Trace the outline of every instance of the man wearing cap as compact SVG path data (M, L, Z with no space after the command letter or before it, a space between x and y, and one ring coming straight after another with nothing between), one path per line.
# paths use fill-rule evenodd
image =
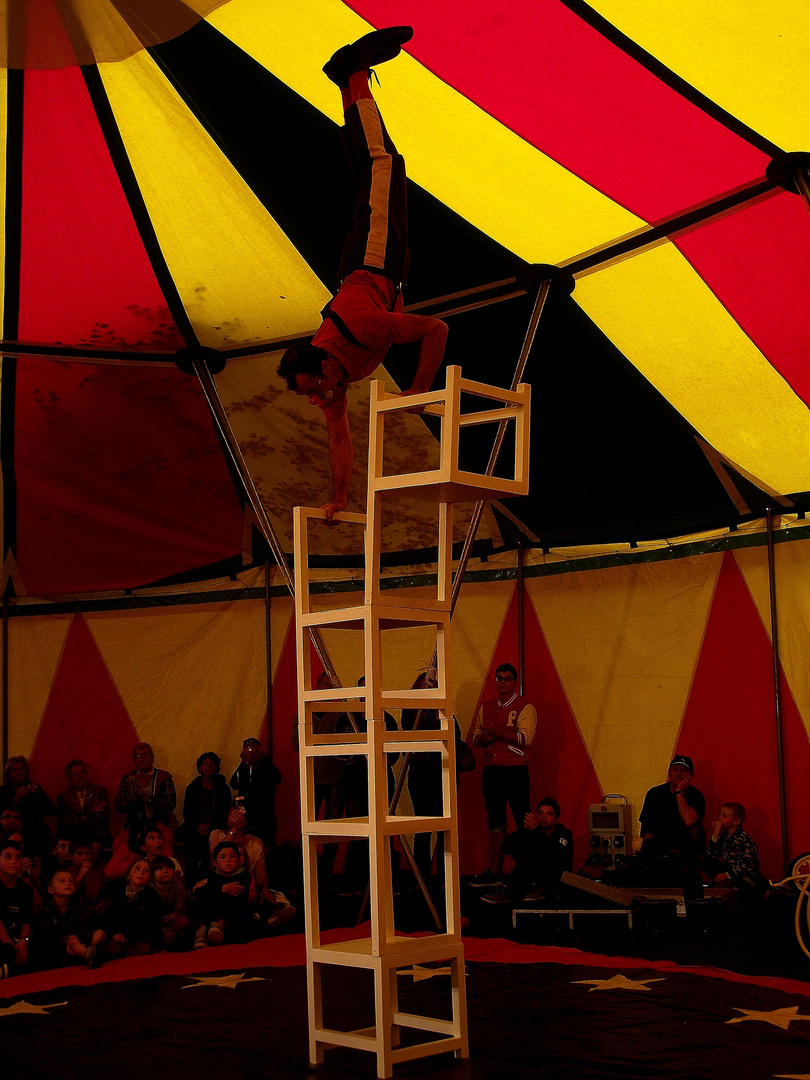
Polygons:
M702 847L704 838L702 823L705 812L705 800L703 795L692 783L694 772L692 759L684 755L676 755L671 761L667 776L667 782L652 788L646 794L640 817L642 843L641 858L648 859L676 854L689 863L696 858Z

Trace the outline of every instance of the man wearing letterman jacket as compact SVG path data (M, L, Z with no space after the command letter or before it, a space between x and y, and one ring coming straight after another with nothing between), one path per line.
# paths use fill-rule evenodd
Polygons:
M490 868L469 882L476 887L491 887L501 882L503 863L503 844L507 829L507 804L511 811L517 830L523 830L525 816L531 809L529 789L528 761L537 726L537 714L534 706L517 692L517 671L508 663L499 666L494 673L498 696L483 703L474 724L473 745L484 749L483 761L482 786L490 835Z

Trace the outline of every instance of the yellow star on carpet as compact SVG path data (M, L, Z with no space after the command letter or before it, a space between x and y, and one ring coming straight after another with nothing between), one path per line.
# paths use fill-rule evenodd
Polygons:
M620 974L615 974L612 978L599 980L584 980L572 981L572 984L591 985L591 992L598 990L610 990L614 989L629 990L640 990L649 991L648 983L660 981L666 981L662 978L658 978L641 980L631 980Z
M223 976L205 977L193 977L196 981L181 988L184 989L205 986L215 986L233 989L242 982L259 981L267 981L260 977L255 977L245 978L244 973Z
M7 1008L0 1008L0 1017L18 1014L24 1014L49 1015L48 1010L57 1007L64 1006L68 1002L56 1003L43 1006L34 1005L25 1001L20 1001Z
M765 1011L734 1009L744 1015L726 1021L727 1024L742 1022L748 1020L762 1021L787 1030L791 1022L795 1020L810 1020L810 1015L798 1015L799 1005L770 1011Z
M423 967L415 965L410 969L404 969L397 972L398 975L413 975L414 982L426 980L438 975L452 974L452 970L450 967L434 968Z

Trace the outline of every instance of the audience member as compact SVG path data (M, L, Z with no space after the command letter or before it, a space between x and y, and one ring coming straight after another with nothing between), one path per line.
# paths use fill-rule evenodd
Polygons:
M768 882L759 869L758 846L742 827L746 817L745 807L741 803L732 802L721 805L718 818L712 823L712 833L708 840L702 870L715 884L738 888L742 900L762 899L768 888Z
M67 834L58 833L53 837L52 849L42 861L42 881L47 885L55 871L59 869L73 869L71 846L71 839Z
M272 862L275 858L277 821L275 807L275 797L276 789L282 779L282 775L269 756L263 752L260 741L255 738L246 738L243 743L240 765L236 769L230 779L230 786L243 801L247 816L247 825L252 835L258 836L263 842Z
M5 784L0 788L0 812L7 808L15 808L21 816L28 849L30 855L47 855L51 848L52 840L52 833L45 819L55 813L55 806L44 790L30 778L28 761L23 755L8 758L4 771Z
M559 821L560 808L558 802L550 797L544 797L538 804L536 812L527 814L524 821L525 828L507 835L502 850L515 861L515 865L505 884L482 897L488 904L501 904L538 901L544 899L555 900L559 891L560 879L563 873L573 869L573 833Z
M165 832L173 833L172 822L177 799L173 779L170 773L154 767L154 756L151 746L146 743L139 743L133 749L133 770L123 776L115 801L117 811L125 816L125 826L129 833L130 849L136 851L138 834L149 824L161 824Z
M182 879L183 871L178 860L169 854L163 832L158 826L148 826L141 834L138 839L138 857L145 856L151 867L157 856L169 857L175 869L178 879Z
M26 843L23 834L18 832L8 832L5 838L19 844L24 854L19 877L31 887L33 893L34 913L38 913L41 906L43 889L41 861L37 856L29 857L26 852Z
M259 838L245 832L246 814L241 804L236 803L228 810L227 831L215 830L210 835L211 861L210 870L214 869L213 854L219 843L225 840L235 844L238 851L243 851L245 855L246 867L253 877L257 891L261 921L268 927L275 927L288 921L295 915L295 910L281 891L269 887L264 855L264 846Z
M105 939L104 930L91 928L87 912L76 893L76 884L72 869L61 868L54 871L47 885L48 899L39 914L35 939L37 961L40 966L56 967L68 960L82 960L92 967L98 967L102 960L102 951Z
M70 785L57 795L57 828L61 833L89 835L93 845L94 865L98 860L99 852L110 848L112 841L109 829L110 807L105 787L89 782L85 762L79 759L73 759L67 763L64 771Z
M201 916L194 942L195 949L222 944L227 938L228 942L245 942L255 935L258 925L252 916L249 905L250 889L250 870L240 866L240 853L237 844L226 840L217 844L213 851L213 868L206 879L195 886L194 898Z
M640 858L650 869L658 883L682 885L689 892L697 894L700 890L699 857L703 850L705 835L702 825L705 809L705 797L693 784L694 769L691 757L677 754L670 763L666 782L650 789L646 794L639 819L642 842Z
M207 873L210 861L209 834L213 830L226 828L227 813L232 801L230 789L225 779L221 774L221 760L215 752L206 752L197 759L196 766L198 774L186 788L183 805L183 848L189 881L194 883Z
M177 876L174 860L164 855L156 855L151 863L152 875L151 885L160 899L162 915L162 932L163 944L166 949L174 951L186 946L185 933L191 924L187 914L187 894L184 886Z
M71 848L71 860L78 895L88 908L92 908L98 903L102 888L103 881L102 874L92 865L92 844L88 841L79 840L72 843Z
M489 829L490 851L489 868L469 882L475 887L492 887L501 882L503 866L503 845L508 826L507 804L511 812L518 831L523 831L525 819L531 808L528 768L528 754L535 737L537 722L535 706L517 692L517 670L509 663L499 665L495 672L497 696L484 702L475 721L473 732L473 745L484 749L482 787Z
M29 945L34 917L34 892L30 885L22 879L23 849L17 841L6 839L0 842L0 941L5 946L13 945L13 956L8 948L0 949L0 956L4 957L2 964L15 972L27 964L29 957Z
M150 886L151 873L148 860L141 857L130 867L126 881L115 881L110 887L110 900L103 913L103 925L108 943L107 950L110 956L148 954L162 949L162 906L156 892Z

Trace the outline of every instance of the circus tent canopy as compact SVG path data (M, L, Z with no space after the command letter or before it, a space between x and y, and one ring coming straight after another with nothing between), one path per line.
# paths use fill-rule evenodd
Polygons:
M629 5L621 0L550 0L457 6L420 0L181 2L42 1L2 6L6 39L0 83L4 220L2 312L4 352L0 405L5 572L16 593L43 595L113 590L231 570L263 555L197 380L174 367L177 350L206 348L224 355L216 386L274 527L289 551L293 504L325 501L329 491L323 425L273 374L282 343L313 329L329 292L351 201L339 143L340 99L320 69L332 50L377 25L412 22L416 32L404 55L381 70L375 94L409 169L413 262L405 303L419 304L511 278L528 293L451 316L448 358L472 377L508 384L528 325L539 264L559 266L576 287L552 289L527 366L534 404L532 494L488 515L484 532L489 546L626 543L728 527L773 508L803 512L810 492L810 385L808 381L810 221L801 191L810 139L810 92L801 76L810 35L810 14L785 0ZM422 559L432 540L426 512L416 504L404 508L384 540L392 560ZM402 422L397 451L404 460L429 458L436 445L421 419ZM352 558L351 538L334 529L321 540L323 558ZM406 384L411 357L391 354L387 377ZM366 395L360 390L350 402L352 429L362 433ZM364 479L358 469L349 508L362 506Z

